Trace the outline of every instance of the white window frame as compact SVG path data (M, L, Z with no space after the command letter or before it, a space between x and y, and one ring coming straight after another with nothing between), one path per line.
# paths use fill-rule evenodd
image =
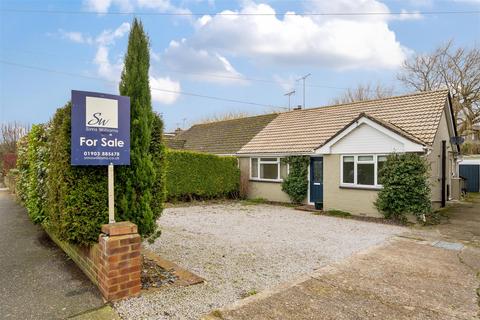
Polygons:
M264 156L263 157L259 156L260 157L251 157L250 159L249 176L250 180L257 181L279 182L283 182L283 179L281 177L281 160L284 159L280 157ZM261 170L261 164L277 164L277 168L278 172L277 173L278 179L271 179L261 178L260 174ZM252 163L253 159L257 159L257 177L252 177ZM277 159L274 161L264 161L260 160L263 158L268 158ZM287 164L287 176L289 173L289 164Z
M387 154L344 154L346 155L341 155L340 160L340 186L344 187L355 188L360 188L379 189L383 188L383 185L379 184L377 180L378 180L378 157L387 156ZM357 174L357 167L358 163L370 164L374 164L374 184L370 185L358 184L357 179L358 179ZM343 169L344 157L354 157L354 183L345 183L343 179L344 174ZM374 160L364 161L359 161L358 158L363 156L372 156Z

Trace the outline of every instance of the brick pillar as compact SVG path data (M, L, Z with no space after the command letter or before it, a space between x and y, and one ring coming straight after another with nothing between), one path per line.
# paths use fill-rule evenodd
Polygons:
M99 238L100 256L100 264L98 272L98 285L102 294L107 301L112 301L120 299L139 295L141 288L141 282L140 278L141 272L141 240L140 236L137 232L137 225L127 221L110 224L106 224L102 226L102 233Z

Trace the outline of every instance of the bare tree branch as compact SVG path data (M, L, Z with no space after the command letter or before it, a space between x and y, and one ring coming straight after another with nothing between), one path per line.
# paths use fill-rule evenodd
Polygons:
M450 41L428 54L417 54L410 59L405 61L403 65L403 69L396 77L408 88L418 91L427 91L448 88L452 96L454 113L457 120L458 129L461 134L472 139L480 139L480 133L478 129L480 125L480 48L476 47L470 48L454 48L454 41Z
M361 101L384 98L392 96L394 90L393 87L388 87L378 84L374 86L370 84L358 84L356 88L346 90L342 95L331 100L331 104L340 104Z
M14 121L15 122L3 123L0 124L0 154L12 153L16 153L17 147L17 142L24 136L28 133L30 129L30 125L29 125Z

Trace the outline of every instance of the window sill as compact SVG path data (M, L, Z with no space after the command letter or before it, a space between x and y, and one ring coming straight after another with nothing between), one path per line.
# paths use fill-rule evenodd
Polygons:
M249 181L256 182L274 183L281 183L284 181L282 180L274 180L262 179L250 178Z
M378 191L382 189L382 187L380 186L373 186L355 185L340 185L339 188L342 189L354 189L361 190Z

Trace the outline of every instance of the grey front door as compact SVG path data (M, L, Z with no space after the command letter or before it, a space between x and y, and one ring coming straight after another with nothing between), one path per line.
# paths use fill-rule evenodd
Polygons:
M310 161L310 202L317 203L323 203L323 157L312 157Z

